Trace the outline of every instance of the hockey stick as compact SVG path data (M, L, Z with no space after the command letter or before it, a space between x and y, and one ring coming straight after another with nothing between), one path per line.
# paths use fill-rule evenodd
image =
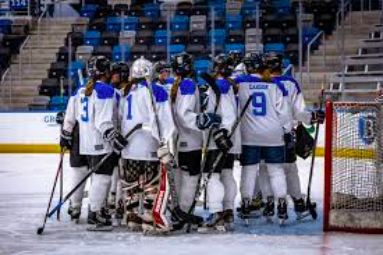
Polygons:
M51 191L49 200L47 208L42 227L38 228L37 233L37 234L41 235L43 233L48 216L48 214L53 198L58 178L62 168L63 164L64 153L64 149L61 149L60 155L60 159L57 171L56 172L56 173L53 186Z
M200 189L199 194L202 194L203 191L205 191L211 176L217 168L221 160L226 157L227 153L227 152L220 151L207 175L204 179L202 185ZM248 107L252 100L252 94L247 100L239 116L234 124L230 133L228 137L230 139L235 133Z
M62 202L63 198L63 166L61 166L60 175L60 191L59 202ZM60 221L60 210L58 210L57 213L57 220Z
M46 218L49 218L56 213L69 198L76 192L79 187L83 185L92 174L115 152L112 151L103 157L99 163L91 169L77 185L65 196L63 200L58 203L51 211L49 211L50 203L45 217L44 223L42 227L38 228L37 232L40 236L43 232L45 226ZM136 131L142 128L144 124L138 124L132 128L127 134L124 139L127 139Z
M195 188L194 200L188 212L189 216L194 214L194 211L199 198L201 194L200 191L200 187L203 175L203 172L206 166L207 158L207 151L209 147L211 138L213 132L213 128L210 128L209 131L202 153L202 156L200 172L197 183L196 190ZM214 108L214 112L215 114L218 110L219 104L220 103L221 93L216 83L214 78L210 75L206 73L201 73L201 78L203 78L208 84L211 87L215 94L216 98L216 104ZM191 228L191 224L189 223L187 227L187 233L190 233ZM201 109L201 112L205 111L207 109Z
M313 219L316 220L317 218L317 213L314 206L312 205L311 200L311 189L313 173L315 161L315 154L317 146L318 139L319 133L319 129L320 125L318 121L316 124L314 143L312 154L312 158L310 168L309 178L307 192L306 205ZM324 89L322 89L320 99L319 109L321 110L323 109L324 99Z

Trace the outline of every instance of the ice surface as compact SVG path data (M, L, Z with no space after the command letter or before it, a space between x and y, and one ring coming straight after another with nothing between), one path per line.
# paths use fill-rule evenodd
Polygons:
M268 225L262 219L253 221L250 226L246 227L237 219L236 232L232 234L216 235L188 234L178 236L162 237L149 237L136 233L130 233L120 229L110 233L92 233L85 230L86 226L84 217L80 225L75 225L69 221L66 212L66 205L61 214L62 218L60 223L53 219L48 220L44 234L40 236L36 235L36 229L41 226L49 194L59 159L59 154L0 154L0 255L17 254L43 254L56 255L85 254L89 255L102 254L156 255L185 254L201 255L206 254L238 254L242 255L249 254L287 254L292 255L305 254L349 254L356 255L383 254L383 235L361 235L338 233L323 234L322 229L323 171L323 158L317 158L313 183L313 200L319 203L319 219L315 222L308 220L302 223L293 222L294 214L290 208L290 226L281 229L277 224ZM299 168L302 179L302 187L306 190L309 171L310 158L305 161L299 161ZM64 167L65 183L69 174L68 158L66 155ZM240 178L240 168L236 166L236 177ZM83 210L87 208L84 203Z

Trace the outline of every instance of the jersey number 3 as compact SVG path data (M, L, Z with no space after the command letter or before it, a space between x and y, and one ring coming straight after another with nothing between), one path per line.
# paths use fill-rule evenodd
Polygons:
M89 100L88 97L83 97L82 99L81 97L82 110L81 119L83 122L87 122L89 121L88 104Z
M262 92L254 92L252 98L252 105L253 109L252 110L254 115L257 116L265 116L267 112L266 111L266 97L264 93Z

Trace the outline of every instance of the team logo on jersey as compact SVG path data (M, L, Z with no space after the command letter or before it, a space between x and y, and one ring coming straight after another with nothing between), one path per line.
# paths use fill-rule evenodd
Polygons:
M99 145L95 145L95 149L96 151L100 151L104 149L104 145L100 144Z
M359 119L359 136L362 141L366 144L369 145L373 143L375 139L377 127L377 124L376 117L372 115L368 115L366 116L361 116Z

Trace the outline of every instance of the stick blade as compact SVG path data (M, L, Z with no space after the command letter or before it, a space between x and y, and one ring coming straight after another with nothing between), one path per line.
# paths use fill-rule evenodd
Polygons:
M37 230L37 234L39 235L43 235L42 234L44 230L44 228L43 227L39 227Z

